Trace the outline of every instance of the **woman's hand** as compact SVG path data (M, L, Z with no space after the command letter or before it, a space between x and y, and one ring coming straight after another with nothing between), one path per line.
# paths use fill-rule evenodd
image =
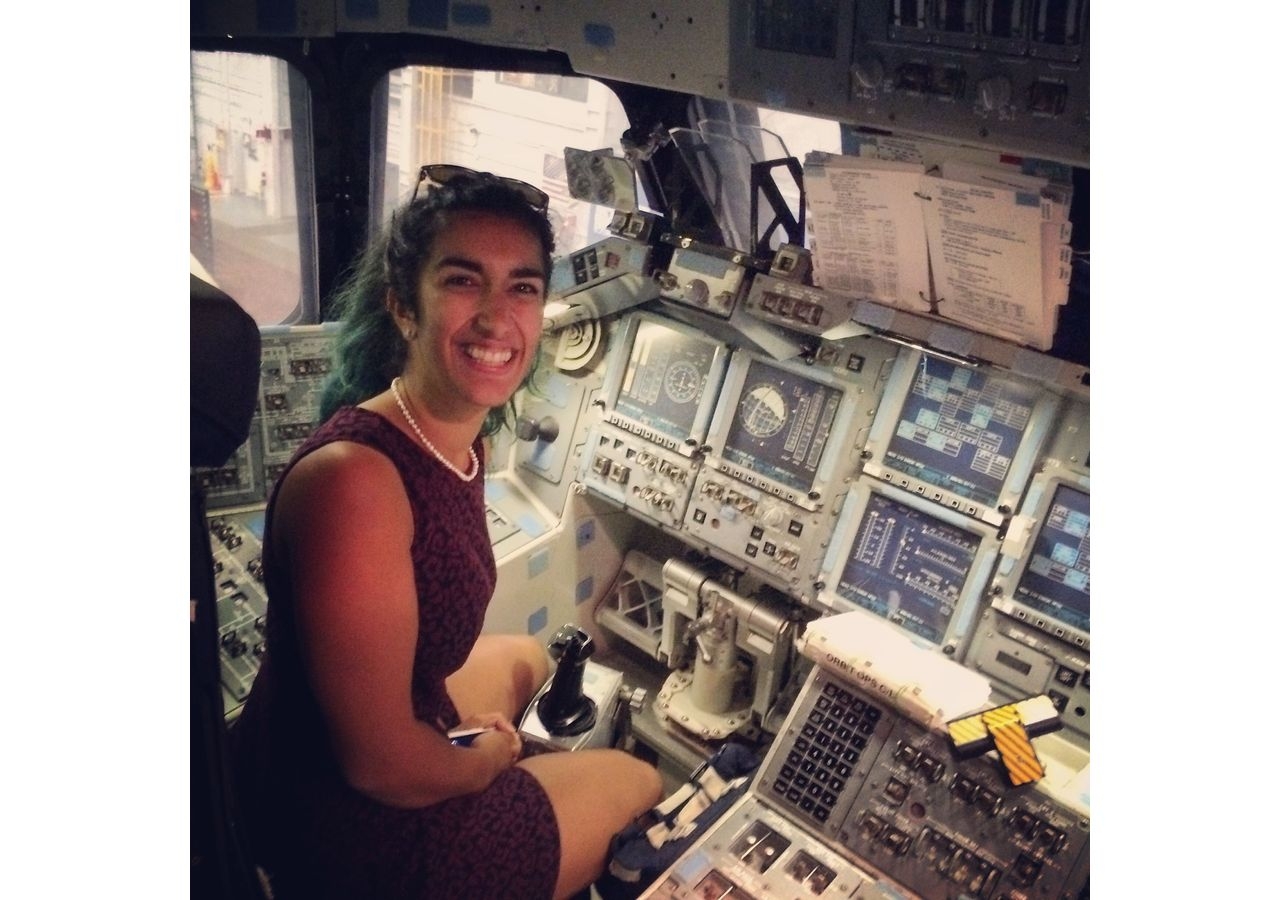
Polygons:
M516 762L521 757L522 745L517 729L505 715L496 712L470 716L460 724L459 728L485 728L490 730L475 737L469 746L485 751L499 766L499 772Z

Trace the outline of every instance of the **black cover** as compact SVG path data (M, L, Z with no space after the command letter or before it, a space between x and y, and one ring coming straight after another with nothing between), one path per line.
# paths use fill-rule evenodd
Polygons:
M247 439L258 393L261 339L256 322L227 294L192 274L190 315L191 339L190 379L191 395L190 430L190 466L215 467L223 465L235 450Z
M216 590L203 493L193 472L190 491L191 683L191 897L195 900L260 900L266 896L245 852L236 826L235 803L228 769L217 638ZM260 366L260 335L255 322L226 293L191 275L191 414L190 461L192 468L222 466L247 437L256 403Z

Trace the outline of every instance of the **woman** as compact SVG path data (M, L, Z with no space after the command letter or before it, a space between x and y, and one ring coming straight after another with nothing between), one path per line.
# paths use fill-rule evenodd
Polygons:
M544 194L528 185L452 166L427 166L421 174L440 184L396 214L386 234L372 244L343 294L345 321L336 374L325 394L324 423L299 450L277 484L268 508L263 557L269 600L266 658L232 736L252 841L281 898L540 898L578 893L601 873L611 836L661 797L661 781L655 769L618 750L540 754L523 760L515 722L550 671L545 648L532 637L479 635L496 577L483 500L484 437L498 427L537 355L553 243ZM465 725L490 727L466 747L451 744L446 732Z

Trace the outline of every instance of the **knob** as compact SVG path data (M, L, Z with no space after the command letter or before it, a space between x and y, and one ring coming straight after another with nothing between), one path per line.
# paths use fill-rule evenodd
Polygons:
M628 704L632 712L637 713L642 712L645 701L647 698L647 690L642 687L636 687L631 690L628 700Z
M696 305L703 306L707 304L710 295L710 291L706 282L701 279L692 279L688 284L685 291L685 295L690 302Z
M548 443L553 442L559 435L559 425L557 420L550 416L546 416L538 420L528 416L521 416L517 418L515 429L516 436L521 440L528 441L540 440Z
M993 112L1008 108L1012 101L1013 91L1010 81L1001 75L982 80L977 87L977 104L980 109Z
M783 523L785 517L782 511L777 507L772 505L765 508L760 518L762 522L766 527L777 528Z
M854 90L878 90L884 79L884 64L877 55L853 62L851 69Z

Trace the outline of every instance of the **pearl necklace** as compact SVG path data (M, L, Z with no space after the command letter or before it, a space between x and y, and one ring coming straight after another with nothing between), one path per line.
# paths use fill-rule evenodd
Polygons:
M465 483L473 480L479 472L479 463L473 446L468 448L470 459L470 474L466 474L444 457L431 442L427 439L410 413L406 404L400 393L398 384L401 380L398 375L391 383L390 387L401 412L412 429L417 436L436 459Z

